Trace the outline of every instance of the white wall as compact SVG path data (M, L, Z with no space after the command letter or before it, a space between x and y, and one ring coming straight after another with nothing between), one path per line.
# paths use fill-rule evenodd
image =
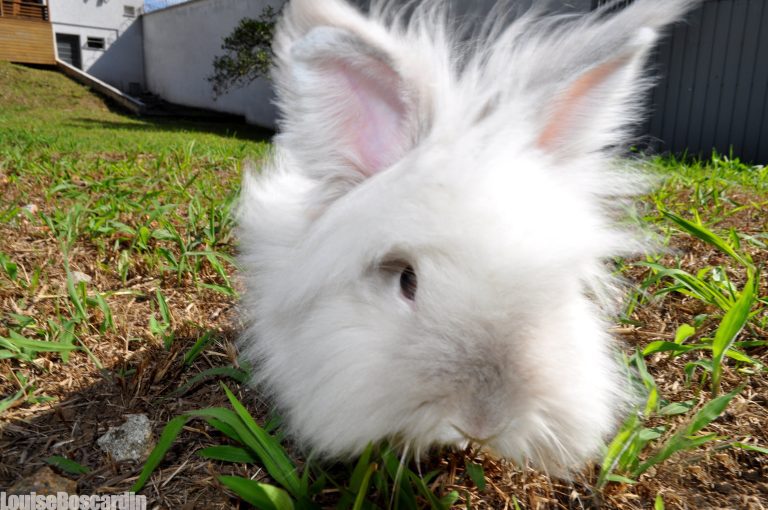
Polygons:
M243 115L249 123L274 128L275 109L271 102L271 88L267 80L259 80L243 88L234 88L214 101L211 85L207 79L213 72L212 64L215 57L223 54L221 47L224 37L228 36L243 18L258 18L267 5L279 7L283 0L195 0L149 13L143 16L145 66L148 90L171 103Z
M124 91L128 90L131 83L137 83L143 87L145 82L143 57L142 32L140 17L143 0L49 0L50 16L55 33L79 35L82 64L82 70ZM105 46L103 50L90 49L86 47L87 37L96 37L105 39ZM135 6L136 17L131 18L124 15L124 6Z

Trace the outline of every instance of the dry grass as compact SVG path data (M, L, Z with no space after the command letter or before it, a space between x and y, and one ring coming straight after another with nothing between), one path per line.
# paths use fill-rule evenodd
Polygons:
M240 162L246 157L258 159L265 149L256 133L239 127L178 123L146 123L111 112L95 97L55 74L0 64L0 101L17 105L0 113L0 250L18 266L15 279L0 270L0 338L15 332L32 339L63 342L62 326L71 321L76 349L65 363L60 354L40 352L0 360L0 396L8 406L0 415L0 488L38 470L49 455L62 455L91 469L76 479L82 494L123 492L135 482L143 465L111 462L96 446L96 439L128 414L146 413L158 433L169 420L188 410L229 405L216 377L179 391L194 376L213 367L239 367L233 343L239 325L234 308L237 280L228 281L208 258L189 256L187 267L175 268L163 250L178 258L186 251L214 253L227 276L235 275L228 258L235 250L227 211L238 186ZM768 445L768 378L762 367L730 361L724 367L724 390L744 386L725 413L708 425L721 439L681 453L645 472L636 484L609 483L601 492L594 489L600 467L587 468L574 482L564 482L472 452L435 452L419 469L439 472L430 485L437 494L458 491L457 507L546 509L551 508L652 508L659 494L668 508L720 508L763 509L768 507L768 455L729 446L735 441L764 447ZM767 266L768 254L758 240L768 241L768 184L746 167L723 168L659 168L673 177L654 197L671 210L685 213L694 207L718 233L731 229L756 239L755 245L743 240L742 247L760 268ZM224 490L216 477L227 474L268 479L258 466L207 461L194 453L200 448L225 443L220 434L202 421L190 421L142 492L159 508L236 508L245 504ZM712 336L723 314L703 301L674 292L643 301L615 327L627 353L657 340L672 340L679 325L692 323L705 314L694 338ZM669 235L672 252L657 261L696 274L701 268L721 266L738 289L746 282L746 271L713 247L673 229L650 207L646 218ZM712 357L704 350L673 358L660 352L645 359L663 398L670 402L692 402L696 409L711 399L706 382L686 382L685 364ZM755 314L739 340L755 342L744 349L751 358L768 366L765 301L768 291L763 279ZM93 303L80 316L67 284L67 266L92 278L84 287L88 297L102 296L113 319L109 325L105 311ZM254 416L264 420L269 410L256 394L229 381ZM60 89L55 110L19 91L28 82L39 90ZM665 425L668 431L678 429L690 416L653 416L645 426ZM627 262L623 274L640 285L647 281L651 269ZM467 462L482 464L487 486L479 491L466 472ZM213 339L191 365L184 359L194 343L208 331ZM315 501L330 507L339 499L338 489L328 484ZM350 467L325 465L324 469L344 485ZM169 322L161 315L158 289L170 312ZM179 233L181 245L164 235L171 227ZM661 280L648 289L648 296L670 284Z

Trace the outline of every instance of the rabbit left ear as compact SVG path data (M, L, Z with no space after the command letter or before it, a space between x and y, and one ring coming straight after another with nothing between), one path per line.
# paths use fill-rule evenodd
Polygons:
M312 29L291 47L288 66L290 84L289 97L283 97L283 139L286 145L303 160L302 164L311 172L314 166L322 165L319 174L329 171L346 173L348 178L355 180L369 177L387 168L401 158L410 145L407 126L409 107L404 81L386 54L346 29L322 26Z
M657 39L657 33L653 28L642 28L622 47L617 48L613 54L568 82L556 97L545 117L545 121L536 140L536 145L547 152L568 155L601 150L621 140L625 127L635 121L635 105L644 87L641 75L646 56Z

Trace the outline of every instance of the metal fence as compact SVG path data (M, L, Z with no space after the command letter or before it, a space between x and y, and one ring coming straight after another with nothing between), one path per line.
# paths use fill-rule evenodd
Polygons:
M660 79L652 94L652 117L644 127L652 148L662 152L707 156L714 150L724 154L731 154L747 162L768 164L768 0L708 0L688 16L685 23L678 24L656 50L652 65ZM606 2L597 0L592 7Z

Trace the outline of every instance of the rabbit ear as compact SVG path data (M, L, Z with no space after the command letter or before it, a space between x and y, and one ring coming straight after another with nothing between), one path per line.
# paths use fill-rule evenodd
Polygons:
M537 102L543 107L544 116L537 133L536 144L543 150L568 157L599 151L625 143L628 133L627 128L641 120L643 95L653 81L644 74L646 59L662 31L694 7L700 4L702 0L636 0L632 3L614 0L581 20L561 29L551 26L553 35L540 40L543 44L528 52L538 58L527 71L534 77L529 84L534 91L540 91Z
M635 106L644 88L644 81L641 76L646 56L657 39L657 33L653 28L642 28L622 47L617 48L614 53L569 81L556 95L544 117L544 123L536 140L537 146L547 152L564 155L571 155L575 152L591 152L603 149L621 140L627 125L635 121Z
M369 177L388 167L402 156L408 144L406 124L408 109L403 80L383 52L344 29L328 27L318 27L312 29L291 48L292 86L290 108L285 110L284 126L291 148L313 160L332 161L346 170L354 170L364 177Z
M399 160L412 145L414 116L413 96L399 70L395 56L399 47L387 29L380 23L366 18L348 4L334 0L294 0L288 4L286 15L275 35L276 68L274 73L279 106L281 113L279 143L296 159L297 167L312 179L325 183L319 189L321 203L336 198L358 183L386 169Z

